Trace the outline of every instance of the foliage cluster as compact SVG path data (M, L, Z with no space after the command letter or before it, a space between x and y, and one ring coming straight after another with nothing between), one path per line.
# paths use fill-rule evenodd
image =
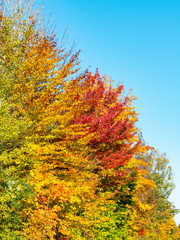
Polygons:
M98 71L94 74L88 71L81 71L79 67L79 52L74 54L69 50L59 47L54 34L43 30L39 22L39 18L31 5L31 1L19 1L7 0L1 5L0 22L0 144L0 239L31 239L35 240L46 239L70 239L75 240L86 239L90 240L117 239L127 240L142 239L146 240L155 239L180 239L180 232L173 219L176 212L175 206L167 199L174 187L172 180L172 171L165 155L161 155L152 148L143 143L140 133L136 126L138 120L136 110L131 106L136 97L130 93L125 97L122 83L113 88L112 81L105 76L101 77Z

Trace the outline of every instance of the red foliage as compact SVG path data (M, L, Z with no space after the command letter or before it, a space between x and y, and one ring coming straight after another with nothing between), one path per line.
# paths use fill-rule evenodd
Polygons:
M96 153L96 157L98 157L99 163L102 166L109 169L113 168L117 168L125 165L129 160L135 152L137 148L137 143L131 141L132 137L137 133L133 131L134 124L131 120L131 116L127 115L124 119L121 114L125 115L125 111L128 104L128 98L120 99L122 97L123 85L119 85L115 90L110 86L107 88L105 85L104 79L100 77L98 71L96 71L95 75L89 74L86 78L84 84L89 85L88 91L84 94L80 96L82 100L86 102L89 106L88 111L84 112L78 117L74 119L73 123L80 124L88 124L89 127L87 131L88 134L95 133L94 137L90 140L89 145Z
M139 235L141 236L145 236L146 234L146 230L143 228L141 228L138 232Z

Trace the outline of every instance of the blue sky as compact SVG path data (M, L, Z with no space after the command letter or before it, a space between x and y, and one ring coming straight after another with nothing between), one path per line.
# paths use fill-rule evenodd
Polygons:
M122 81L126 89L133 88L133 94L139 99L134 103L139 114L139 120L138 127L141 128L145 141L150 145L156 148L162 153L166 152L174 173L174 180L176 187L171 197L177 208L180 208L180 158L179 154L180 144L180 0L153 0L149 1L145 0L75 0L36 0L37 4L44 3L44 10L48 14L52 12L51 22L55 22L57 35L60 41L66 26L67 28L67 43L70 47L75 40L77 50L81 49L80 59L82 60L81 65L84 69L88 67L93 71L98 67L100 74L111 76L115 83ZM180 214L176 216L176 222L180 224Z

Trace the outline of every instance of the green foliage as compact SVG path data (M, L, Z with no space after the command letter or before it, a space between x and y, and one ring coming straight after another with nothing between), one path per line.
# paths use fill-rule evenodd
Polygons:
M16 175L11 173L9 169L5 169L1 165L0 178L2 179L0 183L0 217L1 215L0 222L0 239L23 239L22 234L21 235L23 228L23 220L26 221L23 218L23 212L28 206L29 208L28 204L29 198L32 193L32 186L29 185L26 180L21 179L21 178L17 172Z

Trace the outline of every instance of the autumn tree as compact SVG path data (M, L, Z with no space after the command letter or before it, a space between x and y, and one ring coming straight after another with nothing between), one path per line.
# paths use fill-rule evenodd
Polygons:
M112 81L106 77L101 77L97 70L94 74L87 71L81 71L79 64L79 52L75 53L59 46L55 34L44 31L39 22L39 18L34 9L32 1L25 1L6 0L2 6L0 18L0 92L1 96L0 107L0 211L0 239L8 239L89 239L123 239L131 240L140 239L178 239L179 232L173 219L175 210L168 198L174 186L172 182L172 172L168 165L168 161L165 156L159 155L146 145L139 136L139 131L136 126L138 120L136 111L132 106L132 101L136 98L130 93L125 96L123 84L120 83L117 87L113 86Z
M165 237L168 239L176 239L173 234L177 231L177 228L173 218L178 211L173 204L170 202L169 197L173 190L174 190L175 186L173 182L173 175L172 170L169 164L169 160L165 154L161 154L156 150L152 149L143 156L144 160L148 163L148 169L151 174L147 177L152 180L156 183L156 188L150 192L148 202L151 202L154 206L154 208L150 215L151 221L148 228L152 230L149 231L149 240L152 236L156 236L157 239L161 239Z
M17 74L21 66L30 36L35 32L35 25L31 18L33 18L35 12L32 9L32 1L14 1L6 0L1 3L0 16L0 41L1 45L0 50L0 128L0 176L1 180L0 183L1 187L0 198L1 207L0 208L1 222L0 235L1 239L22 239L22 232L23 224L26 220L23 214L24 209L31 207L30 201L33 197L32 187L28 182L27 167L29 159L27 159L25 153L30 151L30 149L27 145L26 136L29 125L25 119L21 116L16 114L16 111L13 91L18 83L18 79Z
M101 224L96 226L99 231L101 231L102 239L110 237L116 238L135 239L139 235L138 232L145 224L144 211L147 216L153 207L149 204L148 205L147 199L142 202L138 195L153 188L154 190L155 185L153 181L145 178L149 171L141 169L142 166L147 164L136 156L147 151L148 147L142 145L138 135L138 130L135 125L137 121L137 114L131 105L132 101L135 97L130 94L124 97L123 92L123 86L121 83L117 88L113 88L110 82L106 77L100 77L98 71L93 75L90 73L84 80L89 84L88 91L77 96L79 99L83 99L83 102L88 102L89 109L85 111L73 121L73 123L80 124L86 124L89 126L87 134L92 134L95 136L88 142L89 150L89 159L94 165L93 172L97 175L99 180L96 192L98 194L105 193L111 193L111 200L113 200L114 205L112 204L106 214L112 216L110 223ZM111 232L113 224L115 229Z

